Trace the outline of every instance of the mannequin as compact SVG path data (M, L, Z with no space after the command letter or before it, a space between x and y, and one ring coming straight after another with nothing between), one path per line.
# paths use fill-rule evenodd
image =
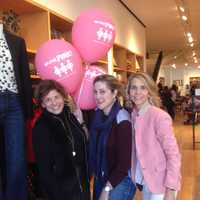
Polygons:
M1 153L0 158L0 163L3 163L0 170L3 170L1 181L4 187L0 188L0 200L27 200L27 173L25 157L25 128L26 120L32 117L32 93L30 75L25 43L24 39L14 35L4 30L2 20L0 20L0 93L0 132L4 149Z
M0 20L0 32L2 35L3 31L3 26L1 18Z

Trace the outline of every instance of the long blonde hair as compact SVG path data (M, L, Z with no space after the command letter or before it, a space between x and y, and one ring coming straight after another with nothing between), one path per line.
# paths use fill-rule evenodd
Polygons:
M159 97L158 93L158 89L156 83L154 81L148 74L140 72L138 72L133 74L129 77L128 81L127 90L128 97L129 96L131 84L133 79L137 78L138 79L142 81L147 89L149 94L149 103L155 106L160 107L161 105L160 97Z

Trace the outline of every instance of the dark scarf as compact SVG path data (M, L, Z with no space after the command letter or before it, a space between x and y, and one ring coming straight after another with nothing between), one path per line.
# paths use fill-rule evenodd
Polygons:
M95 115L90 131L90 137L89 154L89 158L90 174L94 173L96 178L97 177L103 181L105 184L108 179L108 170L107 163L106 150L108 138L112 128L114 120L116 119L117 114L121 108L120 104L116 101L112 107L110 112L108 116L105 118L105 116L102 110L98 109L96 111Z

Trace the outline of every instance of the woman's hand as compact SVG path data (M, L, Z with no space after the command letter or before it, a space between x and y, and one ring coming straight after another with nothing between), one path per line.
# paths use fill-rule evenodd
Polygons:
M73 113L81 125L83 129L85 132L85 134L88 141L89 138L89 134L88 130L84 121L82 112L80 108L76 108L74 112Z
M110 182L108 181L102 191L100 196L99 200L108 200L109 198L109 193L113 188Z
M100 196L99 200L108 200L109 194L109 192L104 190L105 189L103 189Z
M81 125L84 121L83 118L83 116L82 112L80 108L76 108L73 114L74 114L77 119Z
M175 190L170 189L166 189L164 200L175 200L176 198L176 194Z

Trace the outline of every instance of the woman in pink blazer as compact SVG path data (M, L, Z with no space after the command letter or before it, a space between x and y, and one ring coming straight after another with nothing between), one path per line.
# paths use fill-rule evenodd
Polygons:
M132 157L132 179L137 183L138 187L142 192L143 200L175 200L176 196L176 191L180 190L180 184L181 176L180 174L181 158L176 140L173 132L172 121L171 117L164 111L159 108L159 98L158 98L156 85L152 79L145 73L136 73L130 77L127 89L130 100L133 102L132 120L134 129L134 141Z

